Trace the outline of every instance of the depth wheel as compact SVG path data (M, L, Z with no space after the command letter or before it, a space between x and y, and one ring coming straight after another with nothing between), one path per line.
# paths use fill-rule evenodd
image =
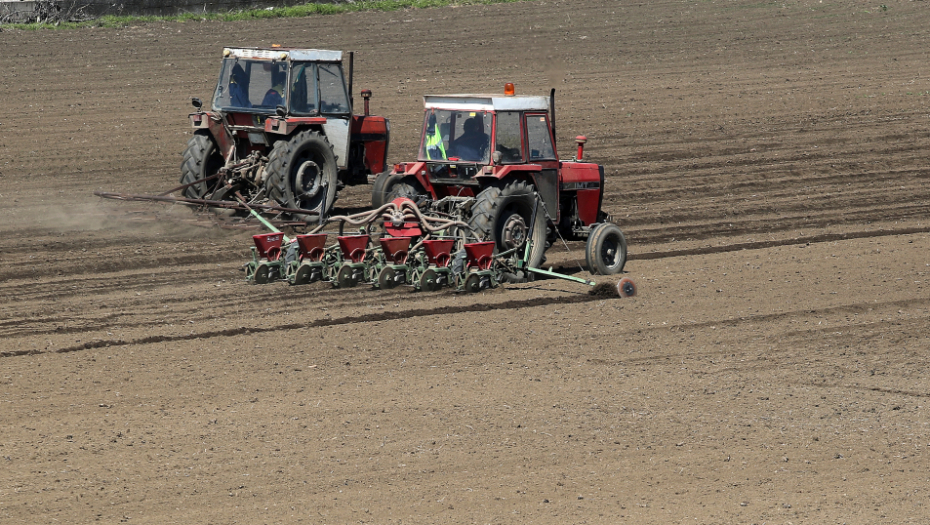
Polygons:
M585 250L587 267L592 274L612 275L622 272L627 256L627 245L625 237L619 227L611 223L603 223L595 227L590 233Z
M394 289L399 283L397 280L397 272L393 268L386 266L381 271L378 277L379 286L383 289Z
M420 288L425 291L432 292L440 290L443 285L438 279L439 273L432 269L426 269L420 279Z
M265 284L270 282L270 268L267 264L263 263L259 263L257 267L253 276L253 284Z
M294 282L295 285L302 285L314 282L320 279L319 271L318 268L316 273L312 267L305 265L301 265L298 269L295 275Z
M354 287L359 283L355 277L355 269L347 265L345 265L338 271L335 282L339 288L349 288Z
M481 282L481 276L476 273L473 273L466 278L464 288L467 293L476 293L482 291Z
M636 295L637 291L635 283L631 279L624 277L618 282L617 286L617 290L619 295L624 298L632 297Z

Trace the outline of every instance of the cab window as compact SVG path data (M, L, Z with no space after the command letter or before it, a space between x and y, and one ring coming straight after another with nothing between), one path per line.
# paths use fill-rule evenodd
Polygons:
M523 163L521 123L521 116L519 112L497 112L496 149L501 155L501 163Z
M323 113L349 113L349 104L341 67L339 64L326 64L322 63L318 65L319 73L320 108Z
M299 115L307 115L317 112L317 97L316 68L314 64L310 63L298 63L293 66L291 78L290 108L293 113Z
M536 160L555 160L555 154L549 129L547 114L528 114L526 118L526 124L528 144L531 161Z

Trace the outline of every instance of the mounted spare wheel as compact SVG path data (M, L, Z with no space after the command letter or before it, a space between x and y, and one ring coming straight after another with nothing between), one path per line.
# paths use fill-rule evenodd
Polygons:
M394 174L389 171L385 171L378 175L372 187L372 208L376 209L379 208L388 202L391 202L387 198L394 186L403 176L399 174Z
M298 133L289 139L276 142L268 158L268 163L265 169L266 176L265 187L267 195L284 207L307 210L307 215L296 214L295 219L308 221L317 220L329 212L335 200L337 189L337 169L335 157L331 146L326 137L315 131L306 130Z
M495 241L495 254L520 247L516 255L522 257L527 237L532 235L533 245L527 261L529 266L538 267L543 263L546 246L546 223L544 211L540 205L536 212L535 226L531 227L537 197L534 186L522 181L514 181L503 187L490 186L479 193L472 207L472 214L469 224L473 232L487 240ZM506 273L502 276L505 282L517 283L526 281L531 275Z
M627 256L627 245L625 237L619 227L611 223L602 223L592 229L588 238L585 250L587 266L591 274L612 275L621 272L625 264Z
M190 140L183 154L180 181L181 185L190 184L215 174L224 166L224 161L209 133L204 130L198 130ZM208 181L193 184L182 191L184 197L194 199L204 199L216 188L217 180L213 179Z

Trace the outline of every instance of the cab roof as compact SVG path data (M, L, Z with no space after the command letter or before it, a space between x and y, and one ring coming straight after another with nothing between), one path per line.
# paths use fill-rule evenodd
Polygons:
M424 103L426 108L445 109L472 111L549 111L549 97L519 95L509 96L495 95L460 94L456 95L424 95Z
M313 49L283 48L236 48L228 47L224 49L224 56L230 56L240 58L262 59L273 60L283 60L288 59L296 61L342 62L342 51L323 50Z

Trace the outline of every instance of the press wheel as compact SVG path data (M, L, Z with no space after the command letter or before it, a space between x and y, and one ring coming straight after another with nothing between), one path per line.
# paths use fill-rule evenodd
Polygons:
M473 273L466 278L464 287L466 292L471 293L476 293L482 291L481 282L482 279L480 275L476 273Z
M337 273L336 283L339 288L348 288L355 287L358 283L355 274L354 268L347 265L344 265Z
M425 291L430 292L437 291L442 288L442 283L438 281L439 273L432 269L427 269L420 278L420 288Z
M305 265L301 265L298 269L295 275L294 282L295 285L300 285L312 283L320 279L319 271L315 272L312 267Z
M265 284L270 282L270 269L268 265L264 263L259 263L253 275L253 282L256 284Z
M389 266L382 269L378 277L378 281L379 285L382 289L390 289L394 288L399 284L397 280L397 273L394 269Z

